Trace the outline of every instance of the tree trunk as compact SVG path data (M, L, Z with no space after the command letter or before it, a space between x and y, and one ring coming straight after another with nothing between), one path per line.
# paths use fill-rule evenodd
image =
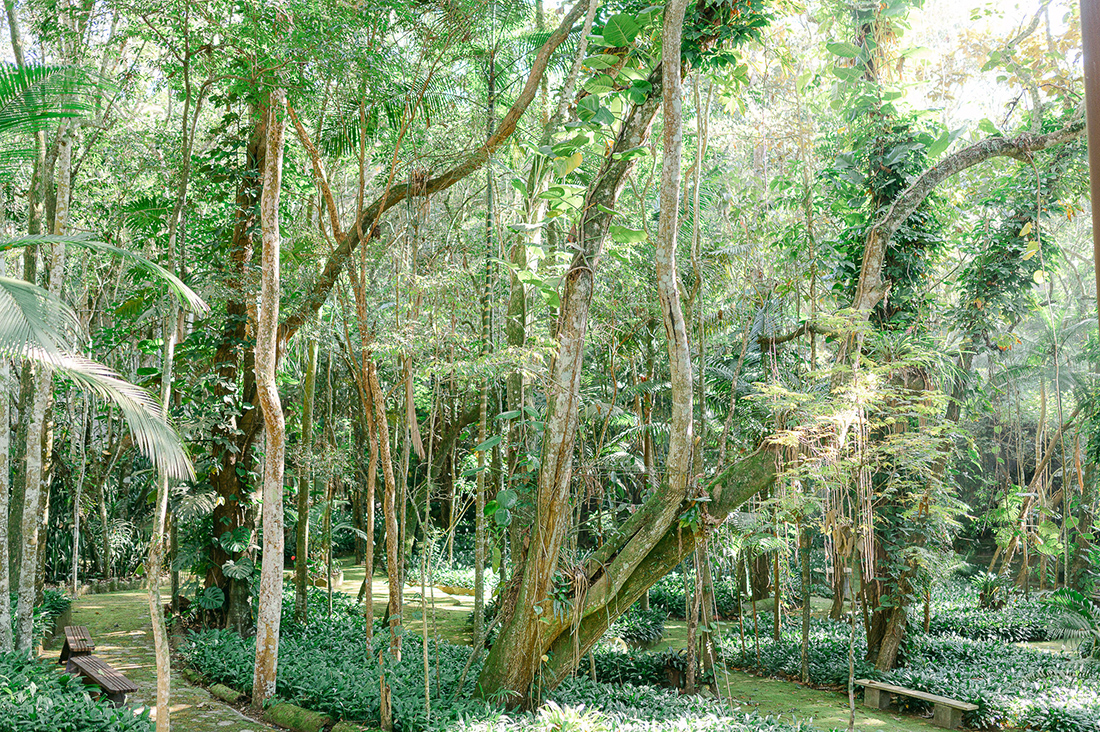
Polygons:
M296 621L304 624L308 619L308 604L307 600L308 578L309 506L312 459L312 437L313 414L317 369L318 342L314 337L306 343L306 369L303 386L303 402L301 422L301 444L299 448L299 472L297 502L298 519L296 529L295 580L296 586L295 617Z
M9 359L0 357L0 653L12 652L13 648L10 599L9 539L8 528L11 466L9 462L10 458L10 402L11 372ZM7 257L0 253L0 276L6 276ZM9 8L9 13L14 13L13 8Z
M513 547L518 579L502 604L501 631L489 654L480 677L482 693L488 694L502 688L520 692L522 702L528 693L542 654L539 647L542 636L539 618L553 609L544 606L552 583L564 534L570 515L569 505L573 452L578 420L577 410L583 354L596 271L603 251L603 245L614 207L632 163L609 155L586 196L583 217L577 228L578 250L565 277L558 326L558 349L552 364L536 505L537 527L528 537L524 547ZM660 99L656 93L643 104L632 109L624 122L613 151L620 152L645 144ZM651 84L659 78L656 72L650 75Z
M380 457L385 485L383 507L386 530L386 553L389 590L389 603L387 611L391 633L390 650L396 661L401 661L401 635L398 628L402 623L402 590L399 572L399 530L396 513L396 481L393 470L387 419L384 406L384 395L378 382L376 367L372 359L368 359L368 379L371 400L375 409L375 430L380 449Z
M246 150L245 171L238 185L235 203L235 218L229 255L231 260L228 282L227 320L213 359L218 376L213 389L214 400L231 405L213 430L212 455L214 467L209 478L219 497L212 516L215 533L212 544L211 567L205 579L205 587L217 586L226 591L225 626L244 636L249 631L252 621L247 580L227 578L221 570L226 561L240 559L242 553L228 550L222 541L223 537L234 536L246 545L251 543L252 510L249 505L252 488L245 477L254 470L253 442L262 424L261 409L243 409L257 400L253 349L240 346L250 340L246 302L248 295L247 277L253 266L262 171L265 166L265 137L264 116L257 118Z
M279 206L284 140L285 93L280 89L272 89L268 104L260 215L262 243L261 296L256 322L255 368L258 395L262 406L265 431L265 450L263 488L263 548L257 620L256 652L252 697L253 710L261 710L266 702L275 695L282 596L283 549L284 537L282 496L285 453L285 423L276 381L277 342L280 292L280 235Z

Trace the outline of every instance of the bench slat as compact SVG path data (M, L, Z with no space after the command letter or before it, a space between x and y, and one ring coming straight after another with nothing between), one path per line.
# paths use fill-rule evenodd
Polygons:
M974 711L978 709L977 705L948 698L925 692L867 679L861 679L854 682L859 685L885 691L895 694L919 699L937 704L940 704L965 711Z
M96 656L89 655L71 657L70 661L80 672L105 690L115 693L125 693L134 692L139 689L131 680Z
M91 637L90 632L86 626L66 626L64 630L65 640L58 662L64 664L71 656L89 654L95 650L95 645Z

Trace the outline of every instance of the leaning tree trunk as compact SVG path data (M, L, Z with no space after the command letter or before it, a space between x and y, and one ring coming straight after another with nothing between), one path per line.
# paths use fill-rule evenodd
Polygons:
M285 424L276 381L277 337L280 290L280 238L279 205L283 152L285 93L280 89L273 89L268 104L262 190L260 204L260 218L262 238L261 296L256 322L255 370L258 394L262 406L265 429L265 451L263 485L263 549L257 619L256 651L252 697L252 707L258 711L275 693L282 597L283 545L283 482L285 451Z
M544 635L540 617L552 614L552 608L544 607L557 566L558 555L570 517L570 484L575 437L577 433L580 378L594 281L613 210L633 162L609 156L586 195L585 212L577 228L578 250L564 280L558 327L558 347L551 374L535 511L538 518L523 547L512 547L516 561L515 580L502 604L501 630L484 664L479 683L483 694L506 688L520 693L519 704L528 694L540 661ZM612 152L620 152L642 146L648 140L650 128L659 104L659 93L628 113ZM659 79L659 71L650 75L651 83Z

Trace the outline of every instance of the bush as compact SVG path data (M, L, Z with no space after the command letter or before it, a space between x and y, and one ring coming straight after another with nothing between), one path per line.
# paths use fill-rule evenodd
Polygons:
M44 602L33 609L33 627L32 636L35 642L39 642L53 629L56 619L66 611L72 605L72 599L66 594L60 590L46 589L44 593ZM10 597L11 619L13 629L16 623L17 593L12 593Z
M58 674L45 664L37 662L21 653L0 654L0 732L126 732L151 732L154 728L146 710L136 717L132 710L127 708L114 709L105 701L93 701L79 678Z

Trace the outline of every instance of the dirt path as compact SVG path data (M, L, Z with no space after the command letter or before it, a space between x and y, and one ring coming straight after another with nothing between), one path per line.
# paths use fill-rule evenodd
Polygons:
M135 591L83 596L75 602L72 613L74 624L87 626L96 644L96 654L121 671L138 685L139 691L128 696L127 701L135 710L147 705L151 710L151 717L156 717L156 671L147 595L144 591ZM257 732L277 729L249 718L212 696L204 688L192 686L181 676L180 669L173 667L171 719L174 728L188 732ZM57 659L60 648L45 651L45 656Z

